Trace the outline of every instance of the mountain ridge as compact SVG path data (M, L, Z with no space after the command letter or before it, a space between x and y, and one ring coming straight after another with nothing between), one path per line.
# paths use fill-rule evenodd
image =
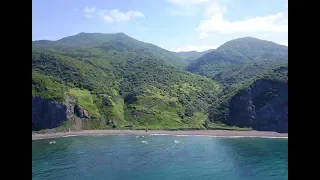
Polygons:
M242 82L246 79L251 78L258 74L262 71L266 71L270 67L275 67L280 64L286 64L288 61L288 47L270 41L262 40L257 38L249 37L243 37L226 42L215 50L205 54L197 59L191 62L186 68L188 71L205 76L219 82L220 83L227 86L232 86ZM240 75L236 75L237 72ZM241 74L244 74L243 78ZM247 77L248 74L251 77Z
M93 48L102 44L102 43L106 43L110 41L116 41L132 47L138 50L146 50L152 53L156 56L160 56L164 59L170 63L179 67L183 67L188 63L184 59L180 58L176 53L162 48L153 44L137 40L123 33L103 34L105 33L79 33L75 35L62 38L56 41L46 41L45 45L43 40L33 41L33 48L38 48L56 50L60 51L67 48L75 49L73 48Z
M281 54L282 46L270 45L258 39L260 48L247 42L242 42L248 38L240 39L241 46L237 44L239 40L228 42L215 50L199 55L194 56L189 52L189 56L181 57L181 54L169 51L152 44L143 42L130 37L123 33L110 34L96 33L80 33L74 36L66 37L56 41L39 40L33 41L32 56L32 94L39 104L50 104L50 107L62 113L56 117L69 117L55 121L59 123L57 128L73 128L75 124L81 124L81 128L88 129L132 128L137 129L237 129L249 129L245 127L233 127L234 123L224 124L210 119L210 111L221 109L218 102L226 95L235 96L234 90L268 70L287 62L287 58L280 60L272 57L286 57L285 53ZM44 109L34 108L33 113L38 120L33 122L33 127L39 127L44 128L48 125L52 126L50 118L40 121ZM189 69L191 65L196 65L200 61L207 71L193 71ZM55 104L61 107L69 107L69 112L62 112ZM218 118L223 112L218 111ZM272 70L271 74L278 74ZM190 72L184 70L185 66ZM219 66L214 62L219 62ZM253 63L252 58L256 59Z
M115 128L124 128L129 125L135 128L169 129L190 128L203 128L203 123L207 117L207 111L212 101L220 90L220 86L215 82L205 77L193 74L175 66L167 62L163 57L144 49L139 49L119 41L110 40L95 46L71 49L67 48L63 48L56 50L50 50L50 46L44 45L44 48L33 46L32 66L33 72L32 88L33 98L39 96L45 99L66 103L66 108L71 106L77 109L82 109L80 114L88 114L89 119L83 118L75 113L71 115L71 119L64 119L65 123L70 126L67 122L81 120L84 129ZM34 117L39 117L41 109L33 109ZM73 104L68 104L67 99L77 99ZM35 127L45 127L37 121L33 121L38 125ZM67 117L64 113L58 117Z

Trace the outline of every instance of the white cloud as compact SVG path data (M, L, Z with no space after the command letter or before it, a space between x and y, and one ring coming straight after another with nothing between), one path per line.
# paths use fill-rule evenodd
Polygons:
M256 33L288 33L288 20L287 12L282 12L275 14L265 16L255 17L250 18L238 21L230 21L226 19L224 15L227 11L226 3L229 1L223 0L212 0L204 7L204 20L201 21L197 29L199 33L199 38L204 39L214 35L230 34L239 33L245 33L249 34Z
M94 15L96 11L96 8L94 7L86 7L84 10L85 16L88 18L92 18Z
M188 46L180 48L177 48L173 50L175 52L179 52L184 51L182 52L189 51L196 51L200 52L211 49L215 49L219 46L202 46L192 45L188 45Z
M113 9L115 10L107 11L104 16L108 16L114 20L116 22L120 22L127 21L134 17L144 17L144 16L141 12L137 11L131 11L131 10L126 12L122 12L117 9Z
M288 32L288 24L283 21L285 18L283 13L279 13L272 15L260 17L256 17L248 19L241 21L231 21L225 20L223 15L222 13L218 13L213 15L208 19L201 21L199 26L200 34L200 38L202 38L207 37L210 33L214 33L229 34L237 32L251 33L256 32L274 32L279 33L284 32Z
M202 4L211 1L209 0L169 0L169 2L170 2L177 5L186 6L194 5L198 4Z
M121 11L117 9L109 10L98 9L94 8L89 8L87 7L84 9L85 15L87 18L91 18L96 15L103 18L107 23L111 23L116 22L120 23L121 22L128 21L133 18L138 17L144 17L144 14L139 11L135 11L131 10L126 12L121 12Z
M186 16L194 16L200 13L202 13L207 17L208 17L216 13L223 12L224 14L227 10L225 4L229 3L229 0L167 0L170 2L175 5L174 6L171 11L171 15Z
M222 4L218 1L214 0L216 1L212 1L205 9L205 17L209 17L215 14L220 13L226 13L227 11L227 10L226 6Z
M199 38L202 39L210 37L210 35L206 32L200 32Z
M113 18L109 17L111 16L106 15L103 17L104 19L107 23L111 23L114 22Z
M167 0L175 6L171 7L170 8L170 15L177 16L194 16L198 14L203 11L202 6L213 0Z
M236 20L227 19L226 13L233 13L228 11L228 6L234 6L234 2L227 0L169 0L172 5L170 10L171 15L188 16L194 16L202 14L203 18L199 23L196 29L197 34L201 40L201 44L211 44L212 41L216 44L222 44L230 40L241 37L250 36L275 42L287 46L288 22L288 13L287 7L288 1L285 0L283 10L277 13L250 17ZM179 46L181 47L173 50L176 51L189 51L193 50L200 51L213 48L202 46L190 46Z

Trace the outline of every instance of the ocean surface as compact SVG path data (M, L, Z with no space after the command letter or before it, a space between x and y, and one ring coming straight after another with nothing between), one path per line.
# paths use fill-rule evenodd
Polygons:
M281 180L288 180L288 139L272 138L274 139L260 138L231 138L200 136L157 136L113 135L100 136L65 137L59 138L32 141L32 179L37 180Z

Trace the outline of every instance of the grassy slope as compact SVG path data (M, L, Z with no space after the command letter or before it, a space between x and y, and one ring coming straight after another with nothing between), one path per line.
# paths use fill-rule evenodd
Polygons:
M93 98L92 94L88 91L89 90L83 89L83 90L76 88L71 88L73 89L69 89L68 94L76 98L78 104L87 110L89 114L96 116L99 116L99 112L97 107L95 103L94 105Z
M66 87L65 86L61 84L61 80L58 79L50 76L41 75L41 74L34 72L32 72L32 95L38 95L44 98L56 101L63 102L65 101L65 97L64 92L66 89Z

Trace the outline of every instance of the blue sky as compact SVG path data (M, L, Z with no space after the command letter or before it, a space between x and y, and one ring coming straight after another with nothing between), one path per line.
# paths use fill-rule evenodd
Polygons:
M201 51L217 47L226 42L233 39L246 36L250 36L279 43L279 44L288 45L288 0L53 0L32 0L32 40L57 40L67 36L74 35L81 32L90 32L111 33L122 32L136 39L154 44L166 49L174 51L187 51L194 50Z

